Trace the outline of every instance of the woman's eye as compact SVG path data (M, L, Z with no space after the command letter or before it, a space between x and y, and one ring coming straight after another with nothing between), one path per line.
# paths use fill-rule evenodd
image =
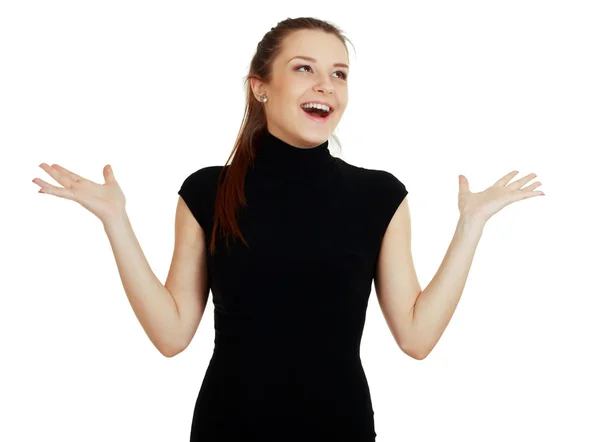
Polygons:
M341 75L340 79L341 78L345 80L346 78L347 80L347 74L343 71L336 71L336 73L340 73ZM313 69L308 65L302 65L297 68L297 70L304 68L306 68Z

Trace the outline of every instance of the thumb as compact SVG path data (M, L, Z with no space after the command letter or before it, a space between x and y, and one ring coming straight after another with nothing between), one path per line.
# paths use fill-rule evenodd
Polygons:
M459 177L459 191L464 192L470 192L470 188L468 180L465 175L460 174Z
M105 183L111 183L116 181L112 168L109 163L108 166L107 164L103 169L103 174L105 179Z

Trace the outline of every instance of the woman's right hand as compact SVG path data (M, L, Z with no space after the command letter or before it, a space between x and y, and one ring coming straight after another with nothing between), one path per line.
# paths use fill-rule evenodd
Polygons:
M114 176L111 166L107 164L103 170L105 184L99 184L84 178L56 164L49 166L45 162L39 166L64 187L58 187L50 184L39 178L34 178L33 182L41 186L39 193L47 193L63 198L75 201L98 217L105 224L115 218L122 216L125 212L126 199Z

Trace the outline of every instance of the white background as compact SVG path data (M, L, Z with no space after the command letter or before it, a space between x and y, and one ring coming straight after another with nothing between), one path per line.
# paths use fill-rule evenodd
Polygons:
M287 17L312 16L338 24L352 41L349 106L338 128L343 150L332 144L332 153L357 166L391 171L408 187L413 225L413 252L420 283L425 288L439 267L458 222L458 174L466 174L473 191L481 191L512 170L537 174L546 195L516 202L495 215L486 225L457 311L434 351L423 361L412 360L397 348L372 290L362 347L362 358L373 398L378 441L600 441L599 417L598 307L599 235L597 154L600 146L600 15L593 1L452 1L353 3L309 0L301 2L186 2L126 1L82 2L5 1L0 8L0 94L2 303L1 308L0 441L187 441L196 398L214 345L212 293L196 337L183 353L171 359L161 356L146 336L126 298L107 237L99 220L75 202L39 193L33 177L55 183L38 165L56 163L101 183L103 166L110 163L127 198L127 212L147 259L158 278L164 283L173 251L175 208L181 183L193 170L227 162L240 125L244 106L243 78L258 42L271 27Z

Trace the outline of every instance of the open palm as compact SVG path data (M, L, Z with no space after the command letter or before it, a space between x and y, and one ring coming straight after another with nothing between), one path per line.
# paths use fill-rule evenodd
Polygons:
M98 217L103 223L112 218L121 215L125 210L126 199L119 185L116 180L110 165L106 165L103 170L103 175L105 180L105 184L99 184L78 175L56 164L50 166L45 163L39 165L46 172L63 187L54 186L39 178L35 178L33 182L41 186L39 193L46 193L74 201L78 203Z
M504 176L487 189L481 192L471 192L467 178L463 175L459 175L459 190L458 205L461 216L479 220L485 223L492 216L503 208L514 202L540 195L544 195L543 191L533 191L542 184L537 181L522 189L524 185L537 176L536 174L532 173L512 183L508 184L519 172L515 170Z

